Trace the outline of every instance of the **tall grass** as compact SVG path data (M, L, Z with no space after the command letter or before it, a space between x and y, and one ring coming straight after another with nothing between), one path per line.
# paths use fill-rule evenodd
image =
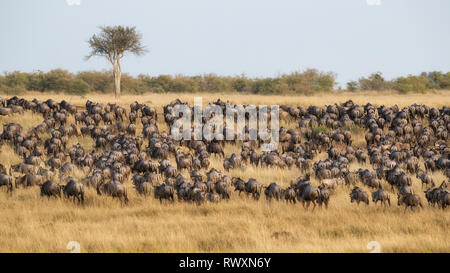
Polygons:
M294 205L283 202L267 202L263 197L258 202L242 194L233 193L230 201L198 206L194 204L177 202L161 204L152 197L145 198L136 194L130 181L126 182L130 203L126 206L110 197L97 195L94 189L87 188L85 205L79 205L67 199L40 198L39 188L19 189L8 195L4 187L0 189L0 252L68 252L66 246L69 241L80 242L82 252L369 252L366 245L371 241L380 242L382 252L450 252L450 212L427 206L418 178L413 177L413 185L424 201L425 209L412 212L397 206L395 193L390 191L392 207L375 206L371 201L370 206L351 204L348 195L351 188L341 187L332 194L329 209L306 210L299 204ZM422 97L415 96L351 94L344 93L338 95L301 97L279 96L228 96L224 94L201 94L206 102L219 98L237 103L302 105L340 103L350 99L359 104L370 102L377 105L388 105L397 104L401 107L414 103L423 103L434 107L449 106L450 98L446 93L429 95ZM298 169L258 168L249 165L245 170L231 170L227 175L240 177L244 179L255 178L266 184L276 182L284 187L289 185L291 179L302 174ZM158 107L158 112L162 112L162 106L178 96L182 101L194 102L191 94L165 95L123 96L118 103L126 107L134 100ZM114 100L106 95L91 94L81 97L59 94L50 96L57 101L64 99L73 104L83 105L87 99L104 103ZM0 117L0 126L13 121L29 128L43 121L40 116L27 113L22 116ZM21 161L9 145L4 144L0 152L0 163L8 166ZM79 139L71 137L70 145L80 142L88 152L95 146L89 137ZM221 158L212 156L211 166L223 171ZM240 146L226 145L226 156L240 151ZM363 133L355 130L356 145L364 146ZM36 98L43 100L49 97L38 93L25 95L29 99ZM372 170L370 165L351 164L351 170L366 168ZM434 173L435 180L441 182L445 177L440 173ZM285 121L288 128L296 128L296 121ZM84 177L84 173L76 169L73 176ZM161 115L159 123L160 128L168 128L162 122ZM326 153L321 153L316 159L326 158ZM319 182L313 179L314 185Z

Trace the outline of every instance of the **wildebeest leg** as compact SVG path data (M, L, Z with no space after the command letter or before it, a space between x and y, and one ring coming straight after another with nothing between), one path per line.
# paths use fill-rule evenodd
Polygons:
M313 212L316 206L316 204L315 200L312 200L313 205L314 205L312 210Z
M307 211L310 205L310 201L306 201L306 209Z

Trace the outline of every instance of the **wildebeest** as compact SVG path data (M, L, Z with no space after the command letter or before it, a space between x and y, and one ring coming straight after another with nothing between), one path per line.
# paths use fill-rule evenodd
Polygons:
M84 203L85 198L84 185L81 183L77 182L73 179L70 179L68 183L67 184L62 186L62 189L65 197L70 198L68 197L73 197L73 200L77 199L79 203Z
M410 207L412 211L414 207L419 207L419 205L422 209L423 207L422 201L419 195L415 194L407 193L409 194L402 195L398 194L398 206L401 206L403 203L405 206L405 211L403 212L406 212L407 208Z
M254 178L250 178L245 184L245 191L248 196L250 193L255 200L259 200L262 190L263 187L261 183L255 179Z
M223 148L220 143L213 141L215 142L210 142L210 144L208 146L208 152L211 153L217 154L223 157L225 156L223 149Z
M321 179L320 186L322 186L324 188L331 190L335 190L340 183L338 180L339 179L323 179L322 181Z
M308 209L311 202L312 202L314 206L313 209L314 210L316 206L316 201L319 197L320 196L320 192L319 188L312 186L309 181L308 181L301 183L297 188L296 186L297 194L297 199L302 202L303 208Z
M325 187L321 186L319 186L319 196L317 200L319 207L323 207L322 206L323 203L327 209L328 208L328 204L330 199L330 194L329 190Z
M443 190L440 188L434 188L432 189L430 188L425 191L424 191L426 199L427 199L429 205L434 206L437 204L438 204L440 192Z
M447 206L450 206L450 191L446 190L442 190L439 194L438 198L438 202L442 209L446 209Z
M369 205L369 198L367 192L358 187L355 187L350 194L351 203L355 202L356 201L359 206L360 201L361 202L366 203L366 205Z
M285 199L287 203L292 202L294 204L296 204L296 195L295 191L292 187L288 187L284 192L284 199Z
M386 201L390 207L390 198L389 193L385 190L380 188L376 191L372 192L372 202L376 205L379 200L383 206L386 206Z
M7 192L12 192L13 190L13 182L12 177L6 174L0 173L0 187L2 186L6 186L7 188Z
M422 188L424 185L428 187L433 188L435 185L433 178L431 175L424 172L418 172L420 173L416 174L416 178L418 178L420 179L422 183Z
M46 196L49 198L53 196L56 197L61 197L61 186L53 181L48 180L42 184L39 184L40 190L40 195L42 196Z
M16 178L15 185L16 183L16 188L20 186L23 187L29 187L41 184L42 183L45 181L46 177L36 174L26 174L26 175Z
M149 196L151 193L152 188L152 184L144 180L145 181L139 181L133 180L133 184L135 188L138 193L145 196Z
M121 183L115 180L105 183L102 180L97 186L97 194L100 195L105 194L110 196L114 198L118 198L118 199L126 204L130 201L128 199L126 187Z
M191 199L193 201L198 205L200 205L206 201L206 195L207 195L204 191L198 190L193 195Z
M210 202L214 203L218 203L220 201L220 197L219 194L213 193L207 193L206 195L206 199Z
M231 191L230 186L225 183L226 182L219 181L214 184L214 191L224 199L230 199Z
M240 178L236 177L235 176L232 180L232 183L235 188L235 191L239 191L239 197L241 193L246 191L245 182L245 181Z
M265 188L264 193L266 197L267 200L270 201L274 198L278 201L281 199L281 187L279 186L274 182L273 181L270 185Z
M155 198L160 200L160 203L162 203L162 200L165 199L174 202L174 191L173 187L163 184L160 185L155 187L154 190L154 196Z

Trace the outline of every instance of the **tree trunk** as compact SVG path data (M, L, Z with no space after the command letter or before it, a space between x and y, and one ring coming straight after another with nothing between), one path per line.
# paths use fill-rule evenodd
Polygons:
M114 81L115 97L117 100L120 96L121 86L121 69L119 61L117 59L117 64L114 65L113 71Z

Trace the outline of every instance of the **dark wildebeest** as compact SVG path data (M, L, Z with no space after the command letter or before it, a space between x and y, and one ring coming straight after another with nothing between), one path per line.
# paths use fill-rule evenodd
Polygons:
M193 201L198 205L200 205L206 201L206 193L203 191L199 190L194 193L192 197L192 201Z
M174 191L173 187L163 184L160 185L155 187L154 192L154 194L155 198L160 200L160 203L162 203L162 199L166 199L171 201L174 202Z
M423 208L422 201L419 195L410 193L404 195L398 194L398 206L401 206L403 203L405 206L405 211L403 212L406 212L407 208L410 207L412 211L414 207L418 207L419 205L422 209Z
M316 206L316 200L319 198L320 192L319 188L312 186L309 181L299 183L296 188L297 190L297 199L302 202L304 209L308 209L311 202L312 202L314 206L313 209L314 210ZM305 205L306 202L306 207Z
M430 188L425 191L424 191L426 199L427 199L429 205L433 206L433 207L438 203L439 195L442 190L441 188L434 188L432 189Z
M404 185L399 188L399 194L402 195L410 194L414 194L414 188L408 185Z
M20 186L25 187L29 187L33 186L38 185L44 182L46 178L44 176L36 174L27 174L23 176L16 178L16 188L18 188Z
M35 166L30 164L22 163L19 164L11 166L11 169L16 172L19 172L25 174L29 174L34 173L35 169Z
M220 195L216 193L211 193L211 192L206 194L206 199L210 202L214 203L218 203L219 202L221 197L220 196Z
M140 181L133 179L133 184L137 192L142 195L146 196L150 195L151 192L152 184L147 181L143 180L144 181Z
M261 194L262 188L263 187L261 183L255 179L254 178L250 178L248 182L245 183L245 190L247 194L247 197L250 193L255 200L259 200Z
M284 192L284 197L287 203L291 202L295 204L296 204L296 194L294 189L290 187L288 187Z
M7 192L12 192L13 188L13 186L12 177L8 175L1 173L0 174L0 187L2 186L6 186L7 188Z
M281 199L281 187L279 186L274 182L272 182L264 191L264 193L266 197L267 200L270 201L274 198L278 201Z
M329 198L330 200L330 194L329 190L325 187L321 186L319 186L319 196L317 200L319 207L322 207L322 204L324 204L326 209L327 207L328 209Z
M220 156L224 157L225 155L223 149L223 147L219 144L221 143L215 142L211 142L208 146L208 152L212 154L212 153L217 154Z
M387 191L380 188L376 191L372 192L372 200L375 204L376 205L379 200L383 206L386 206L386 201L390 207L390 197L388 192Z
M101 181L97 186L97 194L100 195L104 194L112 196L114 198L118 197L120 201L124 201L126 205L127 204L129 200L128 201L126 186L121 183L117 181L112 181L105 183L103 182L105 181Z
M232 179L232 184L235 188L235 191L239 191L239 197L241 193L241 192L245 192L245 181L240 178L236 177L235 177L233 178Z
M432 176L431 175L424 172L418 172L420 173L416 174L416 178L418 178L420 179L422 183L422 188L425 185L431 188L435 187L435 184Z
M68 183L62 187L64 195L64 196L68 198L72 196L74 201L76 197L79 203L84 203L84 194L85 196L84 189L84 185L81 183L77 182L73 179L70 179Z
M58 197L58 196L61 197L61 186L53 181L48 180L42 184L39 184L40 188L40 193L41 197L45 195L46 196L49 198L53 196Z
M366 203L366 205L369 205L369 200L367 192L358 187L355 187L350 194L351 202L352 203L356 201L359 206L359 203L362 202Z
M230 199L231 191L229 185L228 186L225 182L219 181L221 182L216 182L214 188L215 192L218 194L223 198L221 199Z
M441 207L442 209L446 209L446 207L450 205L450 192L447 190L441 190L438 197L438 203Z

